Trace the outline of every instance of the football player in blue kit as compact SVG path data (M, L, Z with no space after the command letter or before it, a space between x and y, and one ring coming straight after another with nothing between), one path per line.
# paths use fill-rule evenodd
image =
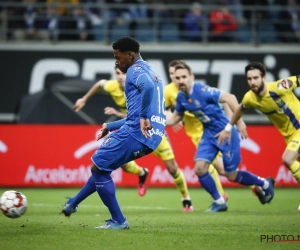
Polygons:
M202 122L204 129L203 135L198 145L195 158L195 165L194 170L202 187L213 197L214 201L207 212L216 212L227 211L228 207L224 199L218 191L213 179L208 171L209 166L220 150L222 153L224 165L224 170L223 174L231 181L247 186L253 185L261 187L265 193L268 204L274 196L274 180L271 178L264 179L244 170L238 170L238 166L241 160L239 131L242 139L247 138L246 124L240 119L237 123L237 127L227 128L231 130L231 142L226 141L222 144L218 144L218 135L224 128L229 121L220 104L227 103L232 111L239 107L236 97L231 94L198 82L194 82L194 76L189 66L184 63L175 66L175 78L180 90L177 97L175 112L167 114L167 120L166 125L171 125L175 124L182 119L184 112L187 111L191 113Z
M130 37L123 37L112 43L113 51L116 65L122 72L127 73L124 94L126 98L127 108L127 117L121 120L109 123L104 123L101 132L98 136L98 140L107 135L111 131L118 129L116 132L110 134L91 158L93 163L91 169L92 174L88 181L78 194L67 201L62 211L64 215L69 216L78 210L72 203L72 199L78 199L83 200L96 190L102 201L107 207L111 215L104 225L96 227L95 229L128 229L129 225L125 217L122 212L116 197L116 188L110 173L126 163L139 158L153 152L160 143L165 133L165 125L166 117L165 104L162 81L160 76L142 59L139 50L140 45L137 41Z

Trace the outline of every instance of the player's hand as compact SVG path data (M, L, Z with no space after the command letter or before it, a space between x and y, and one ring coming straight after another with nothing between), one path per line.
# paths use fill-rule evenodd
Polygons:
M179 123L173 125L172 128L175 133L179 132L183 127L183 125L182 121L177 122Z
M143 135L147 138L151 138L151 135L149 135L148 130L151 130L153 128L151 124L150 123L149 119L143 120L145 119L140 119L140 128Z
M246 123L245 125L244 121L239 121L237 124L237 129L240 134L242 140L243 139L247 139L248 137L247 131L246 128Z
M115 109L111 107L105 107L104 110L104 114L109 115L114 115L118 116L118 111Z
M229 132L224 129L216 135L214 136L219 138L218 139L217 144L220 145L220 144L223 145L225 144L225 140L228 139L228 144L230 144L231 138L231 132Z
M73 108L76 112L77 112L83 108L85 106L86 102L84 98L81 98L77 100Z
M108 127L107 129L107 125L108 124L104 123L100 132L97 137L97 141L106 136L109 132Z

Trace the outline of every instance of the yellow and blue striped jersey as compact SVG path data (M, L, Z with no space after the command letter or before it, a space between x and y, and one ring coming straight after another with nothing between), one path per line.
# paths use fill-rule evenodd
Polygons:
M113 99L116 104L119 108L121 112L125 114L127 113L126 100L124 96L124 90L121 89L119 84L117 80L110 80L106 82L103 87L104 91L108 93Z
M267 88L265 95L261 97L256 94L251 90L246 93L241 103L243 109L253 108L258 110L267 116L268 118L274 125L284 137L286 141L293 135L296 130L300 129L300 103L298 99L293 92L295 88L300 86L300 77L292 76L286 79L282 79L272 82L266 84Z

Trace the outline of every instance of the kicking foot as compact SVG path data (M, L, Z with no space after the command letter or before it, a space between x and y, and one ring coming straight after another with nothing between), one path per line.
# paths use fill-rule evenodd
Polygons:
M70 217L72 213L73 213L77 212L77 208L75 206L75 209L71 203L68 203L69 199L65 204L64 207L61 212L62 213L67 217Z

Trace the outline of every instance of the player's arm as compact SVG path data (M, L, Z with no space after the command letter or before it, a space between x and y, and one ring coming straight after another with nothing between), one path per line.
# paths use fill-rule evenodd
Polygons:
M228 105L231 111L227 110L227 114L230 119L234 115L229 113L234 113L236 109L237 109L241 106L238 103L236 96L232 94L226 92L222 92L219 102L223 104ZM242 115L241 115L238 120L233 123L232 122L232 126L235 124L237 124L238 129L241 134L242 138L244 138L244 131L246 128L246 126L244 122L241 118ZM226 106L225 107L226 109ZM246 134L245 135L246 137Z
M173 131L176 133L180 131L183 127L183 123L181 119L179 122L173 125L172 126ZM172 113L171 108L172 107L166 107L166 109L167 111Z
M247 138L248 136L245 123L242 120L241 118L245 111L246 110L242 109L242 105L239 105L238 107L233 113L230 121L221 132L216 135L217 138L218 136L218 144L224 144L225 140L228 139L228 142L230 145L231 131L234 125L238 123L238 121L242 121L241 123L239 123L238 131L240 132L242 139Z
M104 110L104 114L109 115L114 115L120 118L124 118L128 115L126 114L121 112L112 107L105 107Z
M246 138L245 132L246 133L248 133L244 130L246 130L246 126L242 119L239 119L237 123L237 128L240 133L242 137L242 138ZM232 118L233 112L227 103L223 103L223 108L226 115L229 119L230 120Z
M97 141L104 137L105 136L110 132L118 129L123 125L125 124L126 120L125 118L117 121L116 121L108 123L103 123L102 128L100 132L97 137Z
M174 110L174 104L172 103L172 99L170 91L170 89L167 85L167 88L166 86L164 90L165 102L167 112L168 110L170 111ZM183 122L182 120L172 126L173 131L176 133L180 131L183 127ZM176 106L176 103L175 104Z
M110 132L118 129L125 124L126 120L126 118L123 118L123 119L112 122L106 124L107 130L110 131Z
M231 119L233 112L227 103L222 103L222 106L225 113L228 118Z
M183 114L179 113L175 110L174 112L168 111L166 113L166 126L171 126L177 123L182 120Z
M83 97L78 99L75 103L74 107L73 107L76 112L77 112L83 108L88 100L94 95L99 92L103 87L107 81L108 80L103 79L94 84L91 88Z
M225 140L228 139L228 143L230 144L231 132L232 128L236 123L237 125L238 131L240 132L242 139L247 138L248 136L245 123L244 122L241 118L245 111L242 107L243 106L239 105L237 100L235 96L231 94L226 92L222 92L219 101L220 103L224 103L228 104L229 107L233 113L231 117L230 121L222 131L215 136L218 137L218 144L224 144Z

